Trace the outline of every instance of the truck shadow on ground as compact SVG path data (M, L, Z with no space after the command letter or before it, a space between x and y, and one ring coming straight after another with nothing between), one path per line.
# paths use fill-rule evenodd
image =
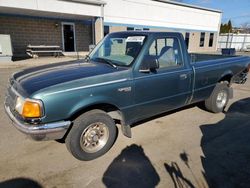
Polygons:
M0 188L42 188L42 186L37 182L31 179L23 178L16 178L8 180L7 180L3 182L0 182Z
M133 188L151 188L155 187L160 182L160 178L155 169L151 163L148 157L146 156L142 147L134 144L129 146L122 150L122 152L114 159L105 172L102 179L103 183L109 188L128 188L126 187Z
M238 187L250 187L250 118L250 97L242 100L238 101L231 105L228 111L227 111L223 120L215 124L205 125L200 126L203 136L201 141L201 145L204 155L201 159L204 170L203 174L210 188L226 187L229 188Z

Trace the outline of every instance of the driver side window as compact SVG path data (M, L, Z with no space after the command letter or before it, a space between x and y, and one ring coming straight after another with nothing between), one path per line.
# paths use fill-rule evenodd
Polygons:
M174 37L165 37L163 38L158 38L153 41L149 49L148 54L149 57L147 58L154 58L158 59L160 69L162 68L166 68L179 67L183 65L183 60L181 51L180 44L178 39Z

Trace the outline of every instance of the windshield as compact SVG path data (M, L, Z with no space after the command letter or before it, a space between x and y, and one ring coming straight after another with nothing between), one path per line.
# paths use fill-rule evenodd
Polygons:
M98 62L105 61L113 64L117 66L130 66L139 53L145 41L146 36L144 35L134 35L131 33L116 33L108 35L102 42L98 44L98 46L91 52L90 56L90 60L96 61Z

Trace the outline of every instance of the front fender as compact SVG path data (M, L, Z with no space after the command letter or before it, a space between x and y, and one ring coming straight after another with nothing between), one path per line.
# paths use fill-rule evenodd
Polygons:
M74 115L79 113L80 112L84 112L85 108L87 110L92 108L93 107L102 108L101 104L102 105L108 105L113 107L117 110L113 111L107 113L113 118L116 119L118 114L121 125L121 129L124 135L127 137L131 138L132 136L131 129L130 125L126 124L126 121L122 111L121 110L116 103L111 103L112 99L110 97L106 98L107 97L103 97L97 96L99 97L94 97L92 96L91 98L86 101L87 100L83 100L76 104L71 110L68 115L68 117L74 117Z
M110 102L112 101L111 97L103 97L99 96L93 97L95 96L90 96L90 98L85 100L85 99L80 101L73 106L69 112L67 116L69 117L73 117L72 116L80 111L81 111L88 108L92 106L95 106L101 104L108 104L114 106L118 109L119 109L118 105L114 103Z

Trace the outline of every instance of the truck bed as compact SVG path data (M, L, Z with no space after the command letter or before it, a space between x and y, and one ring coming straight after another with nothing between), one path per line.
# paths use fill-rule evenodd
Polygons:
M240 57L238 56L223 55L215 54L205 54L193 53L188 54L190 55L191 59L191 63L195 63L204 61L215 60L219 60L229 58L236 57Z
M245 75L247 72L243 73L248 69L250 58L249 56L232 56L228 55L206 54L189 54L192 58L191 64L195 71L194 86L194 94L192 102L198 102L203 100L209 97L217 83L221 80L231 81L231 83L244 83Z

